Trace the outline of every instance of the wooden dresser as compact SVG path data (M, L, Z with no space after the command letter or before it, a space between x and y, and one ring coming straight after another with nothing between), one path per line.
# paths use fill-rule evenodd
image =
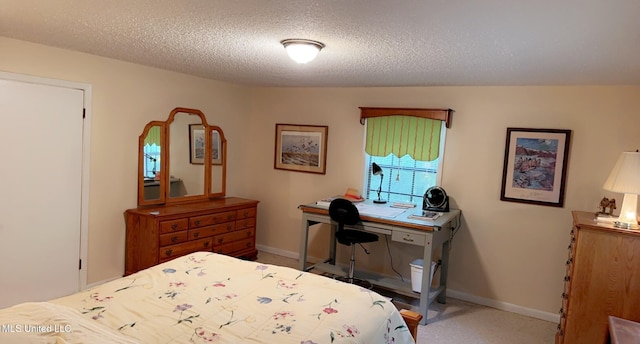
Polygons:
M594 213L574 211L573 216L574 225L571 234L562 302L560 313L560 321L556 335L556 343L606 343L608 332L608 317L612 316L640 322L640 231L615 228L611 224L596 222Z
M198 251L211 251L222 254L254 260L258 257L255 245L257 207L259 201L232 197L219 199L150 207L142 207L126 210L124 214L126 228L125 276L143 269L186 254Z

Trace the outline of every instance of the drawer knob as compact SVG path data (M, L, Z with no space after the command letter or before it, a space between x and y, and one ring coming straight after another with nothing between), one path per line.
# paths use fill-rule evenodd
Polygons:
M570 280L570 276L565 276L564 279L565 282L569 282Z
M166 256L170 256L172 253L172 249L167 249L165 252Z
M197 238L199 236L199 232L194 232L196 233L193 233L194 238Z
M175 236L171 238L171 242L174 243L178 241L178 237L176 236Z
M251 237L252 235L252 231L247 231L246 234L247 232L247 237Z
M568 299L568 294L563 292L562 295L562 299L566 299L564 300Z
M233 220L234 219L233 215L228 215L227 218L227 220Z
M247 242L246 245L247 248L250 248L252 246L251 242Z
M245 214L242 216L247 217L249 216L249 212L247 211L243 213Z
M229 231L233 230L233 226L230 224L228 224L227 227L227 231Z
M413 238L409 237L404 237L403 240L408 242L412 242L414 241Z
M204 246L205 248L209 246L209 241L205 241L207 242L204 242Z
M573 261L573 258L569 258L566 262L566 265L570 265Z
M219 238L218 241L219 244L222 244L224 240L225 239Z
M197 220L193 222L196 224L194 225L199 226L200 224L200 220Z
M174 224L170 227L174 230L176 230L178 228L178 224L176 223L177 224Z

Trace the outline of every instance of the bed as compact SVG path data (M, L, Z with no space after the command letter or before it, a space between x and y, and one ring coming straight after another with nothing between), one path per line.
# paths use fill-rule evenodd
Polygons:
M210 252L196 252L78 293L46 302L23 303L0 311L0 343L203 343L294 343L298 344L345 343L414 343L412 335L400 313L388 299L372 291L314 274L284 267L242 260Z

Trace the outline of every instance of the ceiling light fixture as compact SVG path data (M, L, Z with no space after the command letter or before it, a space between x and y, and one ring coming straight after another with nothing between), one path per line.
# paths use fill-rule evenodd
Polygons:
M290 58L296 62L302 64L309 62L315 59L321 49L325 47L323 43L316 41L304 39L286 39L281 41Z

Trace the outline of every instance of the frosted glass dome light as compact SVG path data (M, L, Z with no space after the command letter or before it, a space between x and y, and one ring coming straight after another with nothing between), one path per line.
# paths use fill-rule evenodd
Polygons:
M286 39L280 42L284 47L288 54L291 59L298 63L302 64L307 63L315 59L321 49L325 47L323 43L311 40L303 39Z

